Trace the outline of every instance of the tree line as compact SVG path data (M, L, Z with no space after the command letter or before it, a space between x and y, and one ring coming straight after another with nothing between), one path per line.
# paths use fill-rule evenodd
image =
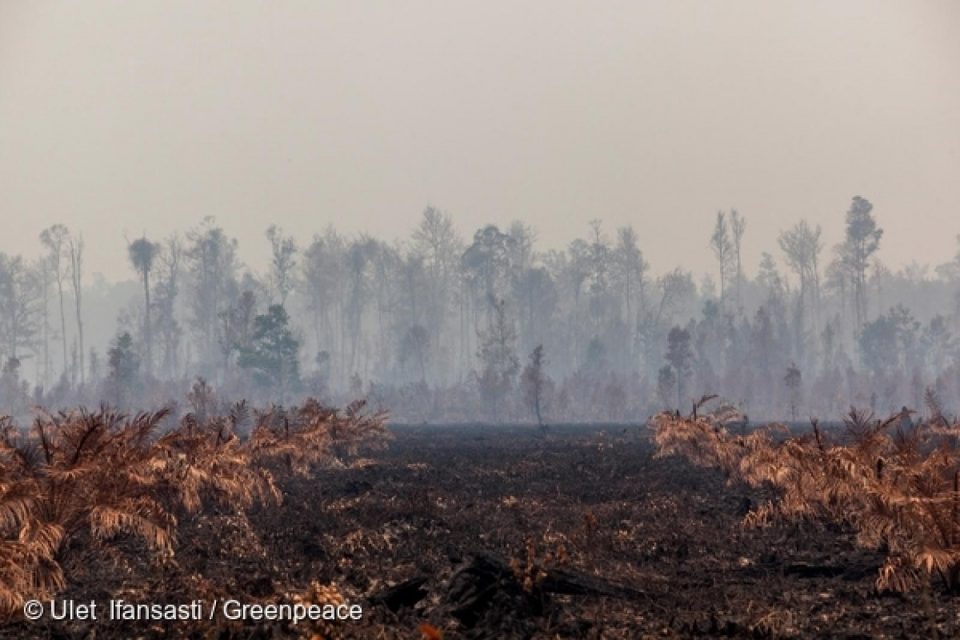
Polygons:
M0 253L0 401L8 410L104 401L122 406L177 398L199 376L227 393L283 403L316 393L335 401L362 395L405 421L533 420L538 421L637 420L662 409L684 407L703 392L719 393L748 413L765 418L842 415L851 404L885 411L903 405L919 406L928 387L947 405L960 401L956 335L960 326L960 256L934 269L913 263L893 272L882 262L883 231L868 199L857 196L837 217L841 240L828 248L822 229L801 219L784 229L752 275L743 268L743 247L750 241L748 219L736 210L720 211L704 228L702 244L678 248L677 262L691 249L711 253L717 268L699 277L681 266L654 275L644 257L640 233L630 225L610 231L597 219L563 249L539 249L535 230L521 222L480 227L471 237L460 237L451 214L428 206L410 237L390 243L367 234L348 236L331 227L302 242L272 224L264 233L272 256L266 273L256 273L242 263L237 242L210 216L185 232L161 239L137 238L123 246L139 291L118 313L110 345L85 345L84 239L61 224L41 232L42 257L34 261Z

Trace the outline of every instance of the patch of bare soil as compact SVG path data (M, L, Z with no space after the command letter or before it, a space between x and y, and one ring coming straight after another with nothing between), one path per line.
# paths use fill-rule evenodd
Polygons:
M740 486L727 486L721 474L694 468L681 459L656 460L643 428L552 428L545 437L536 428L474 427L397 427L388 449L343 469L327 469L287 485L283 506L253 511L248 520L226 510L183 521L175 561L152 562L130 542L129 554L93 554L69 568L73 579L64 598L160 603L233 598L243 602L291 602L316 583L363 607L363 620L324 627L299 624L211 621L163 623L16 621L0 628L0 637L109 638L178 636L198 638L420 638L422 622L441 630L446 639L710 637L789 638L955 637L960 630L956 598L934 591L905 595L878 594L873 584L883 556L856 549L849 532L804 523L748 531L739 524L744 513L762 497Z

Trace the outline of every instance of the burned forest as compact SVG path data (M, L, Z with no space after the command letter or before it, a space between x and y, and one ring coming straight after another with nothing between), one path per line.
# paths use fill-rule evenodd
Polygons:
M259 640L633 640L644 638L946 638L960 636L960 313L960 5L951 0L899 3L843 0L827 3L532 0L480 2L220 2L9 0L0 8L0 638Z

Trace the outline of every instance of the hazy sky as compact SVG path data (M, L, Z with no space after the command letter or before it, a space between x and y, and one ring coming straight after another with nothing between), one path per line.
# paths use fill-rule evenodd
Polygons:
M762 250L773 250L777 233L802 217L823 224L830 244L840 239L844 211L855 193L868 197L886 234L880 251L889 264L945 261L953 255L960 230L960 1L648 2L467 2L37 1L3 1L0 11L0 251L37 255L40 229L59 221L84 232L90 269L115 280L132 276L125 258L124 235L159 237L213 215L241 242L241 254L259 270L268 250L262 231L273 221L304 239L330 222L346 232L365 230L388 239L408 235L428 202L452 213L465 237L483 223L521 219L537 227L543 246L558 247L587 232L590 218L603 218L609 231L631 222L640 232L642 248L658 273L679 263L699 271L713 266L706 242L716 209L736 207L747 217L746 266L752 272Z

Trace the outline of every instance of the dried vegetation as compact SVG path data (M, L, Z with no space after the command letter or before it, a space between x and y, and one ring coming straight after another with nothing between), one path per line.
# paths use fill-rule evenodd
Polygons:
M359 402L341 412L311 400L299 407L252 410L242 401L221 412L212 410L216 404L207 386L200 382L189 397L193 410L175 421L168 410L130 415L106 408L95 410L80 409L55 414L39 411L30 429L22 429L9 418L0 418L0 617L18 610L26 599L50 597L66 587L71 566L77 559L117 552L115 541L135 539L159 563L172 562L180 520L216 502L242 512L254 504L278 504L282 499L282 480L290 475L307 474L314 465L335 462L342 455L356 452L359 445L380 443L385 436L383 414L365 414Z
M930 417L914 424L908 409L881 421L869 413L851 409L839 433L821 428L815 420L809 432L794 436L784 425L772 425L747 433L738 433L739 414L725 406L701 416L698 409L713 397L704 397L686 418L672 411L659 414L650 420L659 456L681 454L696 465L721 469L732 480L738 479L753 487L775 488L776 497L748 511L743 524L762 527L776 520L787 519L837 523L851 528L861 546L885 553L886 559L875 582L879 590L908 591L924 586L931 576L938 578L947 590L956 591L960 586L960 424L945 417L933 393L926 394Z

